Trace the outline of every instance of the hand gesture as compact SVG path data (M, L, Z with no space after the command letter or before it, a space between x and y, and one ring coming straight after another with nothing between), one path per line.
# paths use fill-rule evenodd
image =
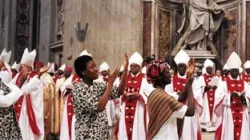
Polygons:
M233 99L234 98L239 98L240 97L238 93L234 92L231 94L231 103Z
M113 84L118 75L120 68L121 67L116 67L115 71L111 74L109 75L108 80L108 84L114 85Z
M194 58L192 58L186 71L187 77L187 79L192 78L193 73L194 75L195 69L195 62Z
M127 71L128 69L128 63L129 65L128 56L126 52L124 55L124 60L123 64L124 68L124 71Z

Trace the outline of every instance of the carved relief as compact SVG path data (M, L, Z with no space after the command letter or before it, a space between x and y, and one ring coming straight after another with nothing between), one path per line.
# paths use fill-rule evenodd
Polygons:
M21 58L24 50L25 48L29 47L29 32L30 12L30 0L18 0L17 3L17 15L16 32L16 51L15 56L17 61L20 61Z
M64 11L63 0L57 0L57 14L58 12L57 21L57 40L60 41L63 39L64 35Z
M163 59L170 54L170 49L169 51L170 43L170 29L171 31L170 26L170 12L165 11L161 10L159 10L159 58L162 58Z

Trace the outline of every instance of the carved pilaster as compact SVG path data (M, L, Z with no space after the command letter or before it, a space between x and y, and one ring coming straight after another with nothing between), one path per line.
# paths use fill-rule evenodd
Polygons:
M18 0L17 3L17 14L16 31L16 48L15 57L17 61L20 61L21 58L23 53L24 49L29 47L29 39L30 35L29 32L30 14L30 0Z
M64 36L64 1L62 0L57 0L57 14L58 12L57 17L57 40L59 41L63 40Z
M143 5L143 54L144 58L146 56L150 56L151 52L151 26L152 18L151 20L152 16L152 2L150 1L145 1Z

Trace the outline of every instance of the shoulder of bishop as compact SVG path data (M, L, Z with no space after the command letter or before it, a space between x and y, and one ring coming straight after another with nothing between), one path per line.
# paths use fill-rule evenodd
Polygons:
M80 82L81 80L80 76L79 78L77 74L74 74L72 80L73 83Z
M37 73L39 72L33 71L29 74L30 78L31 78L39 74Z
M139 74L144 78L146 78L146 74L142 73Z

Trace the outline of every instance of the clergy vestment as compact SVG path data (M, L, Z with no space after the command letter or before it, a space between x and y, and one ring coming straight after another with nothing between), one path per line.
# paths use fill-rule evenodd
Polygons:
M44 120L43 99L43 85L41 81L37 78L37 74L34 70L28 74L27 78L21 87L21 90L27 94L22 96L18 99L18 100L14 106L15 108L17 120L18 120L24 140L28 139L31 140L43 140L44 138ZM22 73L18 73L14 79L13 78L12 83L18 86L20 86L23 77Z
M227 80L221 83L216 91L216 107L215 111L218 118L217 122L218 126L216 132L215 139L218 140L245 140L250 139L250 124L248 110L249 106L244 106L241 102L240 98L236 97L232 98L231 94L235 92L240 92L238 93L246 92L246 99L248 103L249 101L249 93L250 89L248 84L241 79L234 80L230 77L228 77Z
M75 73L68 78L60 89L63 94L62 96L64 96L64 104L62 115L61 127L60 136L60 140L75 140L75 121L76 121L73 104L72 102L72 98L71 91L69 91L73 89L67 89L67 86L72 85L75 83L80 82L80 79Z

